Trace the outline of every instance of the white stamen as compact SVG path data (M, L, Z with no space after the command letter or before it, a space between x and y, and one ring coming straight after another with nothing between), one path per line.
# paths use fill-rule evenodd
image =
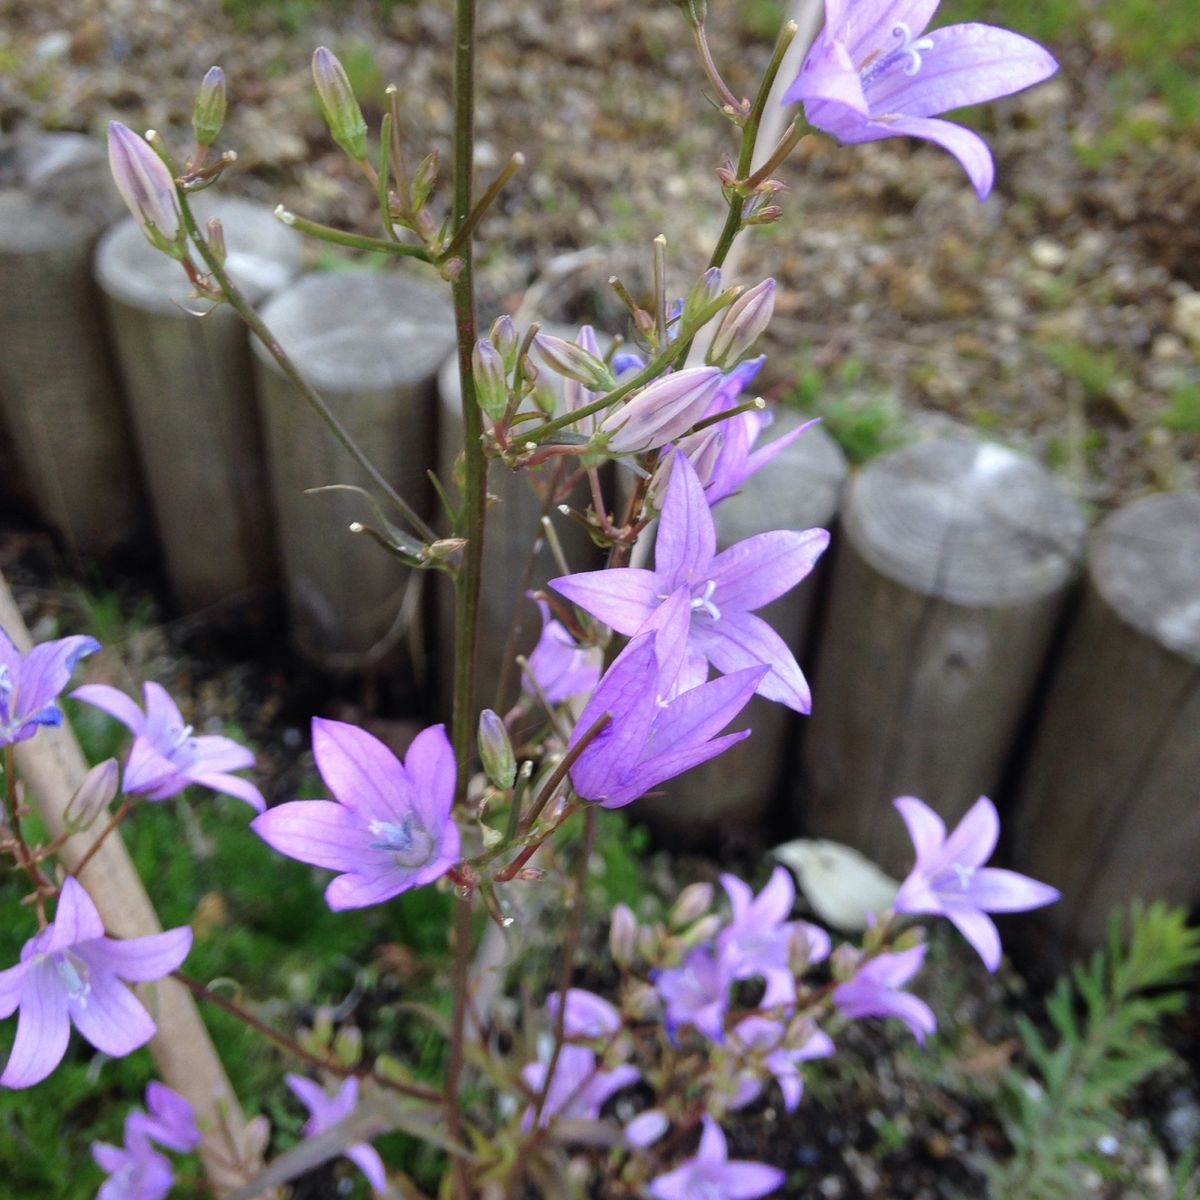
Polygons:
M707 612L714 621L721 619L721 612L718 606L713 602L712 597L715 591L716 585L715 581L710 580L706 583L704 591L701 596L693 596L691 603L691 610L696 611L703 610Z
M892 28L892 36L901 40L901 44L898 54L909 55L909 61L904 70L907 75L912 76L918 72L922 64L921 52L934 49L933 39L927 36L914 40L909 26L902 22L897 22Z

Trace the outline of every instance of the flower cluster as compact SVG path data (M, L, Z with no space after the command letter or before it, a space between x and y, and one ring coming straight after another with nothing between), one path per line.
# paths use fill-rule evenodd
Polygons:
M157 1081L151 1081L146 1090L146 1111L136 1107L125 1119L123 1146L102 1142L92 1143L91 1150L94 1160L108 1176L97 1194L97 1200L161 1200L168 1195L174 1181L174 1174L171 1162L154 1148L154 1144L179 1153L190 1152L199 1146L201 1138L192 1107L186 1099Z

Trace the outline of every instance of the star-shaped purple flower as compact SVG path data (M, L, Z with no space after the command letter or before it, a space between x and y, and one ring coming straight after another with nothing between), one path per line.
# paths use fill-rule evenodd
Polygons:
M627 1063L608 1070L599 1067L595 1053L584 1046L565 1044L561 1048L539 1121L541 1127L549 1126L551 1118L597 1120L602 1107L615 1092L636 1082L640 1076L638 1069ZM534 1094L540 1094L545 1084L549 1064L546 1060L526 1064L521 1073L522 1079ZM524 1114L522 1127L528 1129L533 1125L534 1109L531 1105Z
M101 709L128 727L135 735L125 767L123 786L126 793L143 795L149 801L160 801L176 795L192 783L241 799L261 813L266 805L258 788L230 772L254 766L254 753L227 737L212 735L195 736L168 693L157 682L144 683L145 713L122 691L107 685L85 685L72 692L71 697Z
M691 609L687 651L696 660L705 660L724 674L759 665L769 667L757 687L759 694L806 714L812 708L809 688L789 646L754 610L784 594L808 575L830 539L826 530L772 531L750 537L717 554L713 518L694 468L685 456L676 456L665 498L655 546L655 569L623 568L580 573L550 580L551 587L623 635L635 635L658 609L681 588L686 588Z
M303 1128L304 1137L313 1137L351 1114L358 1102L358 1079L352 1075L346 1078L336 1093L331 1096L316 1082L294 1074L286 1074L285 1080L289 1088L306 1107L310 1115ZM378 1152L365 1141L346 1146L345 1154L365 1175L374 1190L381 1193L387 1190L386 1170Z
M166 1148L183 1153L194 1149L201 1143L201 1133L196 1123L194 1111L188 1100L158 1081L150 1081L146 1090L147 1112L137 1108L127 1116L127 1143L130 1130L156 1141Z
M276 850L300 861L343 872L326 887L326 901L335 910L374 905L437 879L458 862L461 835L451 816L456 774L453 751L442 724L425 729L415 737L402 764L382 742L354 725L314 717L312 724L313 750L319 772L335 799L287 802L254 819L250 827Z
M795 1044L789 1044L789 1029L784 1023L759 1016L750 1016L739 1022L732 1032L731 1044L752 1059L751 1065L739 1074L737 1091L729 1106L735 1110L745 1106L758 1097L762 1089L761 1070L754 1070L754 1060L761 1061L761 1066L774 1077L782 1092L786 1111L793 1112L803 1095L803 1078L799 1069L799 1063L833 1055L836 1049L828 1035L810 1023Z
M155 1023L141 1003L121 981L146 982L159 979L180 967L191 947L192 931L187 925L146 937L118 940L107 937L99 915L86 890L71 876L63 884L54 921L25 944L18 964L0 973L0 1019L19 1009L17 1032L0 1085L16 1089L32 1086L50 1075L66 1051L71 1023L88 1042L110 1057L124 1057L148 1041L156 1031Z
M703 1129L698 1153L674 1170L656 1178L650 1184L650 1194L658 1200L752 1200L766 1196L783 1185L786 1174L777 1168L753 1161L729 1160L726 1140L719 1126L707 1115L702 1120Z
M992 855L999 835L999 818L993 802L981 796L947 838L944 822L930 807L915 797L900 797L894 802L905 822L917 853L917 864L901 886L894 905L897 912L940 915L948 918L977 950L989 971L996 971L1001 958L999 933L987 913L1027 911L1059 900L1059 890L1013 871L982 866Z
M802 101L808 123L846 143L861 143L904 135L933 141L952 153L963 165L981 200L990 192L994 177L994 164L986 143L970 129L936 118L937 114L1011 94L1044 80L1057 71L1057 61L1039 44L1005 29L974 23L954 25L923 33L938 7L939 0L825 0L826 24L808 52L797 77L785 95L784 102Z
M681 1026L689 1024L711 1040L720 1043L724 1041L724 1021L732 978L722 962L709 948L701 946L690 951L680 966L657 971L654 975L654 985L664 1004L664 1023L672 1040Z
M936 1029L936 1017L925 1002L900 990L921 969L927 946L920 944L902 952L878 955L862 965L851 980L835 987L832 1000L843 1015L852 1019L871 1017L894 1017L904 1021L919 1043Z
M569 774L577 795L608 808L623 807L662 782L714 757L749 734L749 730L715 737L744 707L767 669L758 663L689 689L686 666L689 613L688 592L682 588L655 612L645 631L633 638L604 675L576 724L568 746L573 746L606 713L612 718L580 753Z
M91 1143L92 1158L108 1176L97 1193L96 1200L163 1200L168 1196L174 1181L173 1169L169 1160L154 1149L146 1138L131 1134L127 1122L125 1146L117 1146L103 1142Z
M40 725L58 725L63 721L63 715L56 702L79 658L99 650L99 643L89 636L74 636L35 645L26 655L19 652L4 630L0 627L0 747L33 737Z

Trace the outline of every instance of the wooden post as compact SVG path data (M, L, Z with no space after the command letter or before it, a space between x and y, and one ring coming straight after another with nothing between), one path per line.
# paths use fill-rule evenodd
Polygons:
M747 827L761 823L778 794L785 768L794 756L795 744L805 720L782 705L756 696L730 728L751 728L753 735L717 758L663 785L664 796L650 796L639 802L637 813L670 830L677 839L697 839L733 825ZM833 438L818 425L801 434L777 459L747 481L742 492L721 502L714 510L719 549L771 529L829 528L836 519L848 470L846 458ZM779 633L804 663L817 595L825 575L822 562L815 571L794 590L761 610L758 614ZM780 435L799 423L799 416L782 412L763 439Z
M149 1047L162 1081L191 1102L206 1136L199 1152L207 1175L219 1195L235 1189L253 1175L261 1164L257 1152L252 1148L240 1107L215 1049L188 990L170 977L139 989L153 1014L158 1030ZM17 768L52 840L65 832L65 810L89 767L69 725L41 728L35 737L15 744ZM78 877L95 903L109 935L122 938L149 936L162 931L161 925L118 830L107 837ZM0 624L20 651L27 652L33 642L5 580L0 575ZM57 856L69 872L82 859L100 832L95 826L68 839Z
M452 309L438 288L409 276L392 272L314 273L279 294L264 308L263 317L295 364L397 491L418 511L429 514L433 502L426 472L435 462L436 371L455 342ZM268 453L270 484L294 644L306 656L328 669L357 670L382 660L404 637L419 630L414 600L421 578L366 537L347 531L353 521L377 528L379 520L364 497L343 491L306 496L305 489L339 483L370 488L367 479L255 338L255 371ZM384 499L386 519L403 524Z
M192 289L180 264L153 249L131 217L108 231L96 251L96 278L105 295L106 310L173 594L184 611L194 611L242 597L259 595L275 578L265 463L253 390L248 333L233 309L192 298ZM200 221L220 217L228 249L227 270L254 305L291 281L300 266L300 237L261 206L237 199L206 203L203 194L196 201Z
M1047 911L1047 920L1076 949L1102 944L1111 908L1135 897L1187 905L1200 903L1200 491L1145 497L1112 514L1093 533L1083 597L1053 674L1035 740L1016 792L1016 865L1062 890L1064 899Z
M545 505L522 472L512 470L500 462L491 462L488 475L489 502L486 519L485 546L476 658L477 697L480 708L500 705L501 712L516 699L520 681L517 667L509 665L505 697L496 699L514 619L520 624L512 645L515 654L529 654L540 633L540 620L535 604L524 597L523 591L543 587L548 579L561 573L541 533L540 520ZM462 451L461 393L456 355L443 363L438 379L440 400L438 450L438 471L443 483L453 481L455 463ZM441 665L438 679L442 708L448 712L450 702L453 635L453 590L447 579L437 580L436 613ZM603 557L585 530L551 507L548 514L573 572L601 567ZM570 493L569 504L583 512L589 504L587 483L581 483ZM574 341L576 330L545 324L544 331ZM548 482L557 468L552 464L535 472L538 481ZM561 378L542 368L557 389L561 401ZM578 467L577 460L562 460L571 472ZM526 575L533 554L532 570Z
M77 135L45 135L14 147L7 158L9 168L0 191L0 398L15 451L40 513L73 551L99 555L133 539L140 527L137 466L108 351L91 272L91 251L96 238L115 211L102 148Z
M1038 677L1083 545L1084 521L1076 505L1040 465L1008 449L967 437L941 437L912 445L872 461L851 484L834 559L826 623L817 645L813 713L805 735L796 807L804 833L850 843L895 876L911 867L912 851L903 824L889 803L897 794L917 794L952 824L979 795L994 791Z

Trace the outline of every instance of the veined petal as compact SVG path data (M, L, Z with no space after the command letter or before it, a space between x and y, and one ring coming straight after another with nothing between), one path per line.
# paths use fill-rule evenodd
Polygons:
M188 775L181 771L178 765L161 752L148 733L139 733L135 737L125 764L123 779L123 788L126 793L136 793L146 795L149 799L160 800L180 792L190 781Z
M844 21L838 27L836 35L846 46L858 69L869 66L868 59L875 52L887 52L894 48L894 29L902 24L914 38L923 32L937 10L940 0L854 0L847 8Z
M349 873L337 876L326 888L325 899L330 908L335 911L369 906L383 902L414 886L412 872L396 868L390 871L368 876L363 874Z
M370 854L372 838L362 817L340 804L324 800L284 802L251 821L250 829L280 853L305 863L338 871L355 871L363 866L365 857Z
M145 723L145 716L137 703L117 688L100 684L81 686L70 693L71 698L98 708L107 713L126 726L136 734L141 732Z
M155 1034L156 1026L146 1009L130 990L113 975L102 971L92 973L88 992L84 996L69 1002L68 1011L73 1022L81 1035L97 1049L113 1058L124 1057L147 1042Z
M1042 81L1054 74L1059 64L1040 44L1011 31L985 24L967 23L936 29L928 35L933 47L920 52L920 69L909 76L903 69L889 70L872 83L867 92L873 114L895 113L924 118L1011 94Z
M893 802L905 823L916 853L916 871L920 872L939 859L946 835L945 823L934 810L916 797L902 796Z
M621 807L635 800L663 782L716 757L730 747L750 736L751 730L746 730L721 736L699 744L679 748L646 760L631 770L610 796L601 802L603 807L611 808Z
M802 531L777 530L752 536L729 547L716 556L708 570L708 576L716 585L711 599L723 614L757 609L789 591L808 575L829 543L829 533L821 528Z
M72 671L80 657L97 651L101 646L93 637L77 635L35 645L25 656L19 667L20 689L19 706L23 713L32 714L53 703L67 684Z
M702 487L687 456L676 454L660 519L655 546L655 572L662 585L658 591L672 594L678 587L705 581L715 552L716 540L713 519Z
M981 866L991 857L999 837L999 818L995 806L987 796L981 796L970 808L947 838L935 866L943 869L953 863L969 868Z
M6 1066L0 1077L0 1086L17 1089L29 1087L46 1078L60 1062L66 1050L70 1026L67 1010L67 995L59 980L53 962L43 961L32 966L28 972L21 1002L16 1034Z
M423 825L432 832L442 826L448 818L453 805L456 776L454 754L443 724L438 724L422 730L411 743L405 757L405 769L416 794L415 809Z
M988 146L976 133L962 126L943 120L899 114L873 119L856 131L836 133L840 140L849 143L863 143L898 136L908 136L934 142L954 155L967 173L980 199L985 199L990 192L994 181L994 163Z
M753 665L767 665L770 669L757 685L758 694L781 703L803 714L811 712L811 692L790 648L766 622L751 613L739 612L717 621L693 621L691 635L693 645L702 651L719 671L728 673Z
M158 934L126 939L101 938L77 948L75 952L96 972L114 974L125 980L133 982L148 982L162 978L181 966L191 949L193 934L190 926L181 926Z
M702 1120L702 1132L697 1157L700 1161L708 1163L725 1162L727 1157L727 1145L725 1137L719 1125L711 1117L705 1116Z
M210 774L218 772L223 773L253 767L255 763L255 756L250 750L230 738L219 735L202 735L191 739L195 757L194 768Z
M61 890L50 937L42 948L45 953L53 953L89 940L103 937L105 932L103 923L93 902L84 887L74 877L68 876Z
M550 579L549 585L569 600L618 632L627 636L634 636L662 601L662 596L673 590L662 587L658 573L640 568L619 568L586 572Z
M785 103L802 102L806 105L832 105L845 112L845 121L866 120L870 110L862 85L861 77L847 49L840 41L827 40L814 46L806 57L799 73L782 98Z
M747 476L752 475L765 466L800 436L821 421L820 417L811 419L780 435L764 446L749 453L746 464Z
M414 809L414 789L402 765L389 748L368 732L348 723L315 717L312 722L313 751L320 774L336 800L367 820L375 819L392 822Z
M776 866L768 882L757 896L754 906L756 920L764 926L776 925L785 920L790 914L795 901L795 889L790 872L784 866Z
M750 886L738 877L728 873L722 873L719 878L721 884L729 898L733 921L737 922L749 910L754 898L753 892Z
M979 909L963 905L948 905L943 910L944 914L958 929L979 954L989 972L994 972L999 965L1001 958L1001 944L998 931L993 921Z
M248 804L260 814L266 810L266 803L259 789L248 781L230 774L207 772L193 776L195 782L220 794L232 796Z
M975 872L966 892L966 900L981 909L992 912L1015 912L1026 911L1055 902L1061 898L1061 893L1053 887L1013 871L997 868L981 868Z
M679 695L665 709L654 723L647 747L648 753L662 754L678 746L706 740L727 726L748 702L765 674L765 666L759 664L732 672Z

